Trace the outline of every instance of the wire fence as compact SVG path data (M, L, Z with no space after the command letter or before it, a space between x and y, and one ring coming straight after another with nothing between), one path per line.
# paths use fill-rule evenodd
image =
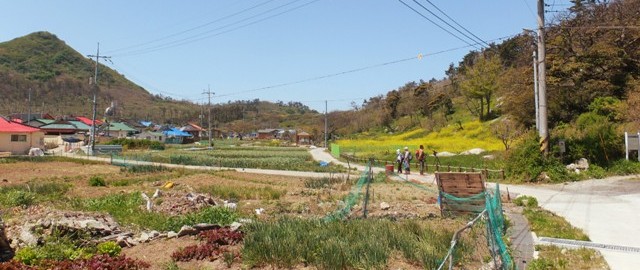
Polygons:
M483 174L486 179L492 179L498 181L505 181L505 173L504 169L488 169L487 167L481 168L475 167L459 166L448 164L442 164L437 162L434 164L424 164L425 172L479 172ZM345 159L350 162L361 163L367 163L371 160L372 167L376 167L383 168L387 166L397 166L397 162L393 161L377 159L372 159L360 158L345 154L341 154L340 157ZM419 170L420 168L420 164L416 162L408 164L414 169Z

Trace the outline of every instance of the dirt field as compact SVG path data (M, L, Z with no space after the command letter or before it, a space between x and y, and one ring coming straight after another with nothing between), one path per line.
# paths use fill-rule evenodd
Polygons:
M308 218L320 218L336 210L345 196L351 191L352 184L343 179L335 179L328 184L318 188L313 185L312 181L322 181L304 178L242 173L231 171L205 172L178 170L136 173L128 172L120 167L108 165L82 164L71 162L18 162L7 164L0 164L0 187L50 182L55 183L65 183L70 187L65 196L72 198L90 198L119 193L142 192L151 194L157 189L173 193L185 193L194 192L209 193L217 203L227 200L236 201L240 215L254 219L266 219L289 215ZM371 201L368 210L369 217L410 218L424 219L439 216L439 210L435 204L436 199L435 187L425 190L418 189L408 184L389 181L380 183L372 183L370 190ZM176 239L163 239L123 249L123 253L134 258L138 258L151 263L153 269L165 269L170 261L171 254L180 248L198 243L194 237L183 237ZM30 218L51 210L52 205L42 206L35 205L24 209L20 207L5 209L3 214L9 226L18 226ZM187 263L177 263L182 269L209 269L228 268L220 259L213 262L195 261ZM93 177L101 177L108 186L89 186L89 179ZM355 205L351 217L359 217L363 215L363 205ZM175 187L164 190L162 186L171 181ZM384 202L389 204L389 209L383 211L379 205ZM242 262L235 262L230 269L240 269ZM397 260L394 264L406 269L402 260ZM256 215L256 209L265 209L260 215Z

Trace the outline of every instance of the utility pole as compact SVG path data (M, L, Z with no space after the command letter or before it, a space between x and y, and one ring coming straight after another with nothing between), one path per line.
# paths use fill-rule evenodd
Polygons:
M546 59L544 33L544 26L545 22L544 17L544 0L538 0L537 4L538 18L538 33L537 38L538 56L539 100L539 125L540 147L540 151L547 155L549 151L549 137L547 117L546 79Z
M327 100L325 100L325 119L324 136L324 147L328 149L327 141L328 135L328 119L327 114L328 116L327 107Z
M92 124L92 128L90 140L90 154L94 156L95 144L96 123L97 101L98 77L99 59L109 59L111 56L100 56L99 47L99 41L97 47L97 51L96 55L86 55L91 58L95 57L95 72L94 77L92 82L93 84L93 95Z
M207 94L208 96L208 131L209 147L211 148L213 146L212 139L211 118L211 95L212 95L216 93L211 92L210 87L209 85L207 91L204 91L203 94Z
M538 83L537 64L538 66L537 54L535 50L534 50L532 54L533 60L533 72L534 90L535 112L535 117L536 117L535 121L536 129L539 133L540 130L539 121L540 120L539 113L539 98L538 87Z
M32 89L30 88L29 87L28 98L28 116L26 122L23 124L27 124L31 119L31 93Z

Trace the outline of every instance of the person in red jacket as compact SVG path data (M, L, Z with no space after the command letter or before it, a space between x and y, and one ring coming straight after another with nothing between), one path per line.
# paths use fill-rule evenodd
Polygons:
M422 145L420 145L418 150L417 150L415 155L418 162L418 166L420 171L420 175L424 175L425 168L426 156L424 152L424 146Z

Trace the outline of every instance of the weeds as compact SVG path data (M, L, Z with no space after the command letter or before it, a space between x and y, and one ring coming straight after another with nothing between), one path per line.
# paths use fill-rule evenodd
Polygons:
M25 207L39 202L60 200L69 189L71 185L51 182L38 183L36 182L30 182L24 185L15 185L0 188L0 205L8 207L21 206Z
M202 209L200 211L191 213L181 216L169 216L153 212L148 212L142 208L144 202L139 192L128 194L115 194L93 199L77 200L73 201L73 207L79 210L105 212L113 216L119 223L126 224L132 224L147 229L151 229L165 231L177 231L184 225L191 225L199 223L211 223L223 225L227 225L234 221L237 217L236 213L228 209L220 207L210 207Z
M102 187L106 186L106 184L105 180L101 176L95 175L93 176L91 176L88 181L89 185L89 186L96 187Z
M275 189L270 187L245 187L239 188L236 186L231 186L212 185L204 187L197 189L201 192L208 193L214 196L230 199L241 200L245 199L268 200L277 200L286 194L286 190Z

